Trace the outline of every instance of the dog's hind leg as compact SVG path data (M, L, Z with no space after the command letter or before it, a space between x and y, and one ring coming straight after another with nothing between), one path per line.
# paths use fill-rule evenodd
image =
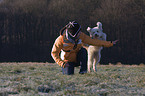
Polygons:
M97 72L97 62L96 58L94 58L93 67L94 72Z

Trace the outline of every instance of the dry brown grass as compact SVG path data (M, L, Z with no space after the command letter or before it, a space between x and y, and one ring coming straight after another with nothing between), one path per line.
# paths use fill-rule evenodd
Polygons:
M145 94L145 66L143 65L127 65L119 64L99 65L98 68L98 72L94 73L95 72L85 74L83 75L78 74L79 70L79 68L75 68L75 74L70 76L64 75L62 75L61 69L57 64L53 63L46 63L28 62L26 63L0 63L0 96L14 95L19 96L50 96L69 96L121 96L144 96Z

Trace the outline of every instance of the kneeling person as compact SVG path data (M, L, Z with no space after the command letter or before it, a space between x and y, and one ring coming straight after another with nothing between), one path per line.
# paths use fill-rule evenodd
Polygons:
M77 22L73 21L74 22L69 22L65 27L60 30L60 36L56 39L52 49L51 54L56 63L62 67L62 70L63 74L70 75L74 74L74 67L79 66L80 66L80 72L78 73L82 74L87 73L87 50L81 46L83 46L83 43L96 46L110 47L114 44L109 41L105 41L97 39L93 39L87 35L82 32L81 31L81 27ZM61 56L59 55L61 52Z

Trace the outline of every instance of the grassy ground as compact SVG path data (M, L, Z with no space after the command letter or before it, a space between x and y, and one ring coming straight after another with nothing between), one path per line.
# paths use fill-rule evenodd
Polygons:
M0 96L145 96L145 65L139 66L133 65L135 66L129 66L119 65L117 66L113 65L101 66L103 65L98 66L98 72L96 73L93 72L82 75L78 74L79 70L79 68L75 68L75 75L62 75L61 69L57 64L47 63L0 63Z

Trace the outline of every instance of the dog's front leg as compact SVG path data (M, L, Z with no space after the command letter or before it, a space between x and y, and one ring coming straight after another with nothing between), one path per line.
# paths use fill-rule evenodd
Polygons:
M91 72L91 70L93 62L93 55L89 50L88 53L88 72Z
M94 60L93 64L93 68L94 72L97 72L97 65L100 61L101 55L101 51L98 51L98 52L95 57Z

